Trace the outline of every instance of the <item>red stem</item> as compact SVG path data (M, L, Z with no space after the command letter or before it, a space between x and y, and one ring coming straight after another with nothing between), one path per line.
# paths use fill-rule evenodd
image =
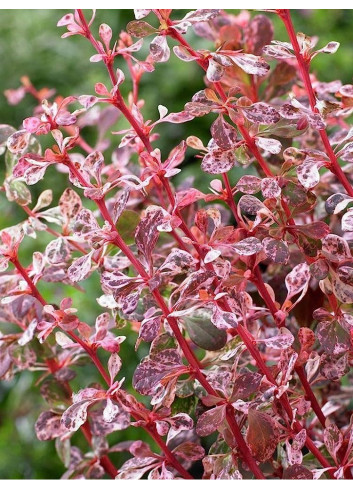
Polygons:
M11 261L15 267L19 272L27 283L31 290L32 295L40 302L43 306L47 304L45 300L38 290L29 276L25 268L19 262L17 256L16 258L12 258Z
M293 48L297 61L302 80L306 89L312 111L317 113L319 112L316 106L316 99L310 78L309 67L310 60L306 61L302 55L292 21L290 11L289 9L283 9L278 13L285 26ZM330 160L330 164L329 168L332 173L334 173L349 195L353 197L353 189L345 174L340 166L329 141L326 131L323 129L319 131L319 133L323 144Z
M175 335L183 351L185 356L192 367L195 368L195 376L206 389L207 381L201 372L199 364L181 333L178 326L177 321L170 321L171 318L167 318ZM268 168L266 163L259 152L253 140L247 132L243 125L239 129L253 154L257 158L260 165L267 176L272 176L271 172ZM135 258L131 251L119 237L113 242L127 255L133 265L143 278L148 279L148 275L142 266ZM133 117L130 111L123 103L126 110L124 114L131 124L149 152L153 150L148 139L147 143L144 132L140 127L138 123ZM241 336L244 342L247 343L249 350L253 355L258 365L267 370L267 368L256 348L254 348L249 342L244 331ZM197 56L197 54L184 40L176 30L170 29L170 34L188 49L193 54ZM157 292L152 293L163 311L168 310L162 297L158 297ZM215 85L224 101L226 96L220 84ZM202 61L198 58L197 63L205 69L207 66L207 61ZM287 400L290 413L293 415L289 401ZM112 221L102 213L103 217L110 222ZM105 206L104 201L99 203L100 207ZM116 106L121 109L119 102ZM90 39L91 35L85 36ZM185 225L180 227L184 230ZM172 191L169 186L169 193ZM213 391L212 387L208 385L211 389ZM210 389L206 390L210 393ZM112 226L113 230L116 227Z

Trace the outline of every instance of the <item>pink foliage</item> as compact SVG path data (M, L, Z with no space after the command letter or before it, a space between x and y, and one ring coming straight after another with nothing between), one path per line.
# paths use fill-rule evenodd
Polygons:
M29 92L41 102L20 130L0 125L0 142L8 167L2 188L8 200L21 206L29 218L0 232L1 322L13 324L13 332L0 335L0 377L9 381L18 372L44 366L41 393L52 408L42 411L34 428L40 441L56 439L57 450L67 469L64 477L136 479L193 479L197 460L202 470L197 476L206 479L352 479L353 436L351 400L353 317L353 260L351 252L353 225L353 128L348 124L353 111L353 89L337 81L325 85L310 75L310 61L317 55L333 54L340 46L334 41L315 51L316 39L295 32L287 9L235 16L220 10L198 9L177 20L177 12L166 10L135 10L135 18L117 40L109 25L102 23L95 38L83 10L67 14L57 23L67 31L61 37L80 35L93 45L92 62L103 62L110 82L97 81L92 94L49 100L55 92L47 89L37 91L25 77L20 88L5 91L10 104L17 104ZM160 104L158 121L149 119L139 92L141 77L158 74L158 63L167 62L175 54L181 63L197 63L206 86L189 100L180 101L180 112L170 113ZM45 282L76 286L89 277L102 287L97 301L103 312L87 325L69 297L63 297L59 306L45 301ZM191 134L164 157L158 147L158 124L179 124L213 113L207 144ZM200 158L201 171L214 175L208 193L176 185L173 179L194 156ZM129 347L117 330L117 324L131 325L128 334L138 332L136 348L147 342L150 353L135 367L132 379L118 354ZM32 207L29 187L44 179L48 166L58 169L58 178L67 179L67 187L56 205L48 188ZM28 267L21 264L18 254L23 239L35 238L43 230L53 236L46 248L35 252ZM70 386L84 355L97 369L97 382L73 393ZM109 444L108 434L136 427L146 431L154 445L139 441ZM126 118L127 129L113 135L120 144L109 161L105 153L109 143L104 137L118 116ZM83 139L80 129L91 121L93 105L102 117L96 118L97 142L93 148ZM189 29L215 45L214 50L192 48L183 36ZM270 15L280 16L289 36L285 42L274 40ZM86 455L69 441L79 429L88 442ZM131 457L120 467L113 466L114 452L126 451ZM119 88L133 80L133 90L125 102ZM42 152L40 142L43 133L53 138L53 144ZM126 75L115 67L116 58L125 58ZM146 60L140 54L147 37L151 39ZM233 182L233 167L242 168L242 177Z

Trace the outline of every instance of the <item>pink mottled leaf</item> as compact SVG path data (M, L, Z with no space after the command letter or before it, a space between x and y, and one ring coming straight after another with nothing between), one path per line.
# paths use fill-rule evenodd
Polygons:
M270 68L268 64L264 59L259 56L256 56L252 54L246 53L235 53L228 56L231 60L245 72L252 75L265 76L268 72Z
M297 171L298 179L305 188L310 189L316 186L320 181L320 175L318 169L323 166L324 166L324 162L318 162L317 160L310 158L306 158L303 164L302 164L297 167Z
M7 141L7 147L10 152L14 154L22 153L27 147L29 143L31 135L25 130L21 130L11 134Z
M279 263L286 264L289 258L289 251L287 243L283 240L271 238L265 238L262 242L263 248L268 258L274 262Z
M201 166L202 170L207 173L214 174L219 174L228 172L232 168L236 162L233 150L225 150L225 151L220 148L212 150L204 157Z
M182 365L181 359L178 353L172 349L166 349L153 356L153 360L146 360L139 364L134 373L133 381L133 385L136 390L142 394L147 395L155 394L154 393L155 388L159 385L160 381L168 375L174 373L176 374Z
M283 479L290 480L309 480L314 479L313 473L307 468L305 466L298 464L293 464L286 468L284 472L283 473ZM324 471L328 470L329 469L325 468Z
M278 183L278 181L274 178L263 178L261 182L261 189L262 193L265 198L276 198L280 196L281 194L281 188Z
M274 124L280 120L280 114L274 108L267 104L262 102L257 102L259 103L255 103L249 107L241 107L241 109L247 119L252 122L258 124Z
M156 206L150 206L146 211L145 217L141 219L141 220L136 229L135 238L137 247L139 250L145 257L148 262L151 261L152 253L155 246L157 242L159 236L159 232L156 228L163 222L163 214L162 209Z
M117 353L113 353L110 357L108 361L108 369L110 376L111 384L114 380L116 376L120 370L122 365L122 361Z
M263 48L263 53L267 56L282 60L282 59L295 58L295 55L291 52L293 48L291 44L286 42L274 41L273 40L271 45L268 45Z
M350 209L343 215L341 223L342 229L343 231L352 232L353 230L353 209Z
M281 152L282 145L281 144L278 140L271 138L256 137L256 145L262 149L272 154L277 154Z
M308 285L310 278L310 271L309 266L305 263L301 263L293 268L293 269L286 277L285 281L288 293L288 299L289 299L296 295L305 289Z
M246 238L242 240L237 243L232 245L232 247L236 253L237 253L241 256L250 256L254 254L259 253L263 248L261 243L258 239L254 237L249 237L251 238Z
M264 15L257 15L252 18L246 27L244 31L245 37L245 42L247 46L248 51L256 55L261 55L264 46L271 43L273 36L273 27L272 23L270 19Z
M70 254L70 250L66 239L62 238L58 238L50 242L47 246L45 251L45 255L48 261L53 264L65 263L68 258L69 258Z
M161 322L161 318L162 317L158 316L157 317L147 318L142 320L139 332L139 338L142 338L144 341L149 342L153 341L157 336L160 329Z
M349 332L345 329L336 321L319 321L317 328L317 337L320 343L323 348L327 353L337 355L349 350L351 345L350 336Z
M341 432L335 424L330 424L324 431L324 441L328 451L337 464L337 453L341 447L343 442L343 436Z
M346 240L341 237L334 234L328 234L322 241L322 251L325 256L329 259L334 262L339 262L346 259L351 258L351 254L350 251L349 246Z
M262 375L258 373L249 371L245 373L238 376L235 381L233 386L231 399L233 403L235 401L238 399L242 399L243 400L247 398L252 394L257 391L260 385L262 379Z
M199 436L207 436L216 431L226 417L226 405L221 405L207 411L200 416L197 422L196 431Z
M259 192L261 188L261 179L255 176L251 175L246 175L242 177L241 177L236 185L236 188L241 192L245 194L254 194Z
M207 78L210 82L216 82L220 81L224 73L224 68L218 63L212 59L210 59L209 62L206 74Z
M266 347L276 349L283 350L290 347L293 343L294 341L294 337L288 330L284 333L279 334L281 335L276 335L272 337L264 339L258 339L257 342L261 343L265 343Z
M67 429L61 422L61 416L58 414L50 411L46 411L41 413L38 419L35 424L35 429L37 437L41 441L45 441L54 439L63 435L67 433Z
M70 222L78 213L82 209L82 204L80 196L71 188L67 188L63 193L59 200L59 207L60 213L66 218L66 222Z
M181 457L185 460L189 460L194 461L202 459L205 455L205 451L203 447L195 443L190 441L186 441L173 450L173 452Z
M91 272L91 268L92 252L79 258L74 261L68 270L68 276L72 282L78 282L87 278Z
M152 57L155 62L165 62L169 60L170 54L170 49L168 45L166 36L156 36L150 45L150 53Z
M61 421L64 425L69 431L77 431L85 422L87 418L87 408L95 401L91 400L83 400L76 403L71 406L64 412L62 416Z
M222 115L220 115L211 126L211 132L212 136L218 147L223 148L221 149L227 150L231 149L236 144L238 137L237 132L234 127L225 121Z
M269 459L277 446L279 439L279 434L274 422L270 416L255 409L250 409L248 415L248 429L246 439L252 454L259 461L263 462Z

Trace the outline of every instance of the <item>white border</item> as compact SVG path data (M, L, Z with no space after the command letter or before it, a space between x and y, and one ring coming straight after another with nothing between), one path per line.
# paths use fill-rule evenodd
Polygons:
M272 2L276 5L272 5L267 2L256 0L248 0L245 2L238 2L228 0L227 2L223 2L220 7L226 9L232 9L236 8L245 9L265 9L270 7L302 9L324 9L333 10L332 6L333 2L326 0L291 0ZM120 2L110 0L90 1L78 1L75 7L91 9L99 7L101 9L111 8L117 10L119 6ZM30 2L23 0L13 0L11 3L11 9L44 9L48 9L48 2L44 0L33 0ZM207 0L198 0L193 2L191 7L188 6L187 9L191 10L199 8L206 8L219 7L215 1ZM73 1L62 0L60 3L53 5L50 9L62 9L73 10ZM141 8L146 8L146 1L134 0L130 7ZM167 6L171 8L181 8L185 7L183 4L174 0L168 2ZM334 5L334 9L344 8L348 3L342 0L335 0Z

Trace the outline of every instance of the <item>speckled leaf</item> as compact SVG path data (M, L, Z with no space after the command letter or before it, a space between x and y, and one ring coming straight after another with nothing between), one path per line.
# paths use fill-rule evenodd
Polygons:
M237 190L245 194L254 194L259 192L261 188L261 179L255 176L251 175L246 175L242 177L241 177L236 185Z
M241 107L241 109L247 119L252 122L258 124L274 124L280 120L280 116L276 109L275 109L269 105L262 102L257 102L259 103L255 103L249 107Z
M220 114L211 127L211 134L214 140L219 147L225 150L231 149L236 143L238 138L236 129L224 120L223 116Z
M196 429L197 434L202 437L207 436L216 431L226 417L226 405L221 405L207 411L200 416L197 422Z
M324 431L324 442L327 449L333 459L337 462L337 453L341 447L343 442L343 436L341 432L335 424L330 424Z
M272 154L278 154L281 152L282 146L280 142L278 140L271 138L256 137L255 141L257 146L266 151L267 151Z
M307 287L310 279L310 271L309 267L305 262L294 267L292 271L287 275L285 281L288 292L288 299L296 295L300 292Z
M140 327L139 334L139 338L142 338L144 341L149 342L153 341L157 336L159 332L161 323L161 316L156 317L148 318L142 320Z
M139 250L145 257L148 262L150 262L153 250L157 242L159 235L157 228L162 222L163 218L163 214L162 209L156 206L150 206L146 211L145 217L141 219L136 229L135 238L137 247Z
M322 253L330 260L334 262L339 262L351 257L349 246L346 240L341 237L334 234L328 234L322 241Z
M69 431L77 431L85 422L87 418L87 408L95 401L90 399L91 400L83 400L72 405L64 412L62 416L61 421L64 425Z
M261 182L261 189L262 193L265 198L276 198L280 196L281 194L281 189L278 183L278 181L274 178L263 178Z
M60 212L65 218L67 222L70 222L78 213L82 209L82 204L80 196L71 188L66 188L59 200L59 208Z
M254 254L259 253L263 248L261 241L254 237L250 237L240 241L237 243L232 245L232 247L236 253L237 253L241 256L250 256Z
M265 238L262 242L263 248L268 258L274 262L279 263L286 264L289 258L289 251L287 243L283 240L271 238Z
M122 365L122 361L117 353L113 353L110 357L108 361L108 369L110 376L111 384L114 380L116 376L120 370Z
M219 148L209 152L203 159L201 166L202 170L207 173L214 174L220 174L228 172L235 165L236 161L233 150L227 150L225 151Z
M239 375L236 379L234 383L231 397L231 401L234 402L238 399L242 399L243 400L248 398L252 394L257 391L260 385L262 379L262 375L258 373L249 371L243 374Z
M248 416L248 429L246 439L252 454L259 461L263 462L269 459L272 455L279 441L279 434L274 422L271 417L267 414L254 409L249 409Z
M59 437L68 432L65 427L61 422L61 416L58 414L50 411L46 411L41 413L38 419L35 424L35 430L37 437L40 441L44 441L51 440L55 438Z
M195 461L198 460L202 459L205 455L205 451L203 447L195 443L190 441L186 441L178 446L177 448L173 450L173 452L181 457L185 460Z
M70 250L66 239L60 237L57 239L50 242L47 246L45 251L45 255L50 264L54 264L65 263L70 255Z
M312 473L309 469L302 465L297 464L293 464L285 469L283 473L283 479L290 480L310 480L314 478Z
M152 59L156 62L167 62L170 56L170 49L168 45L166 36L156 36L150 45L150 52Z
M68 270L68 276L72 282L78 282L86 279L90 275L91 271L91 267L92 251L90 253L79 258L74 261Z
M235 53L232 55L227 55L231 60L245 72L252 75L265 76L268 72L270 68L267 62L261 57L246 53Z
M320 175L318 169L325 164L323 163L311 158L307 158L304 163L298 166L297 169L298 180L305 188L310 189L315 187L320 181Z
M343 216L341 221L342 231L352 232L353 230L353 209L349 209Z
M336 321L322 321L318 323L317 330L317 336L322 346L327 353L334 354L339 354L349 350L350 348L350 334Z
M239 203L238 204L241 210L244 214L246 214L254 216L256 215L258 211L265 208L264 204L256 197L252 195L244 195L239 199Z

